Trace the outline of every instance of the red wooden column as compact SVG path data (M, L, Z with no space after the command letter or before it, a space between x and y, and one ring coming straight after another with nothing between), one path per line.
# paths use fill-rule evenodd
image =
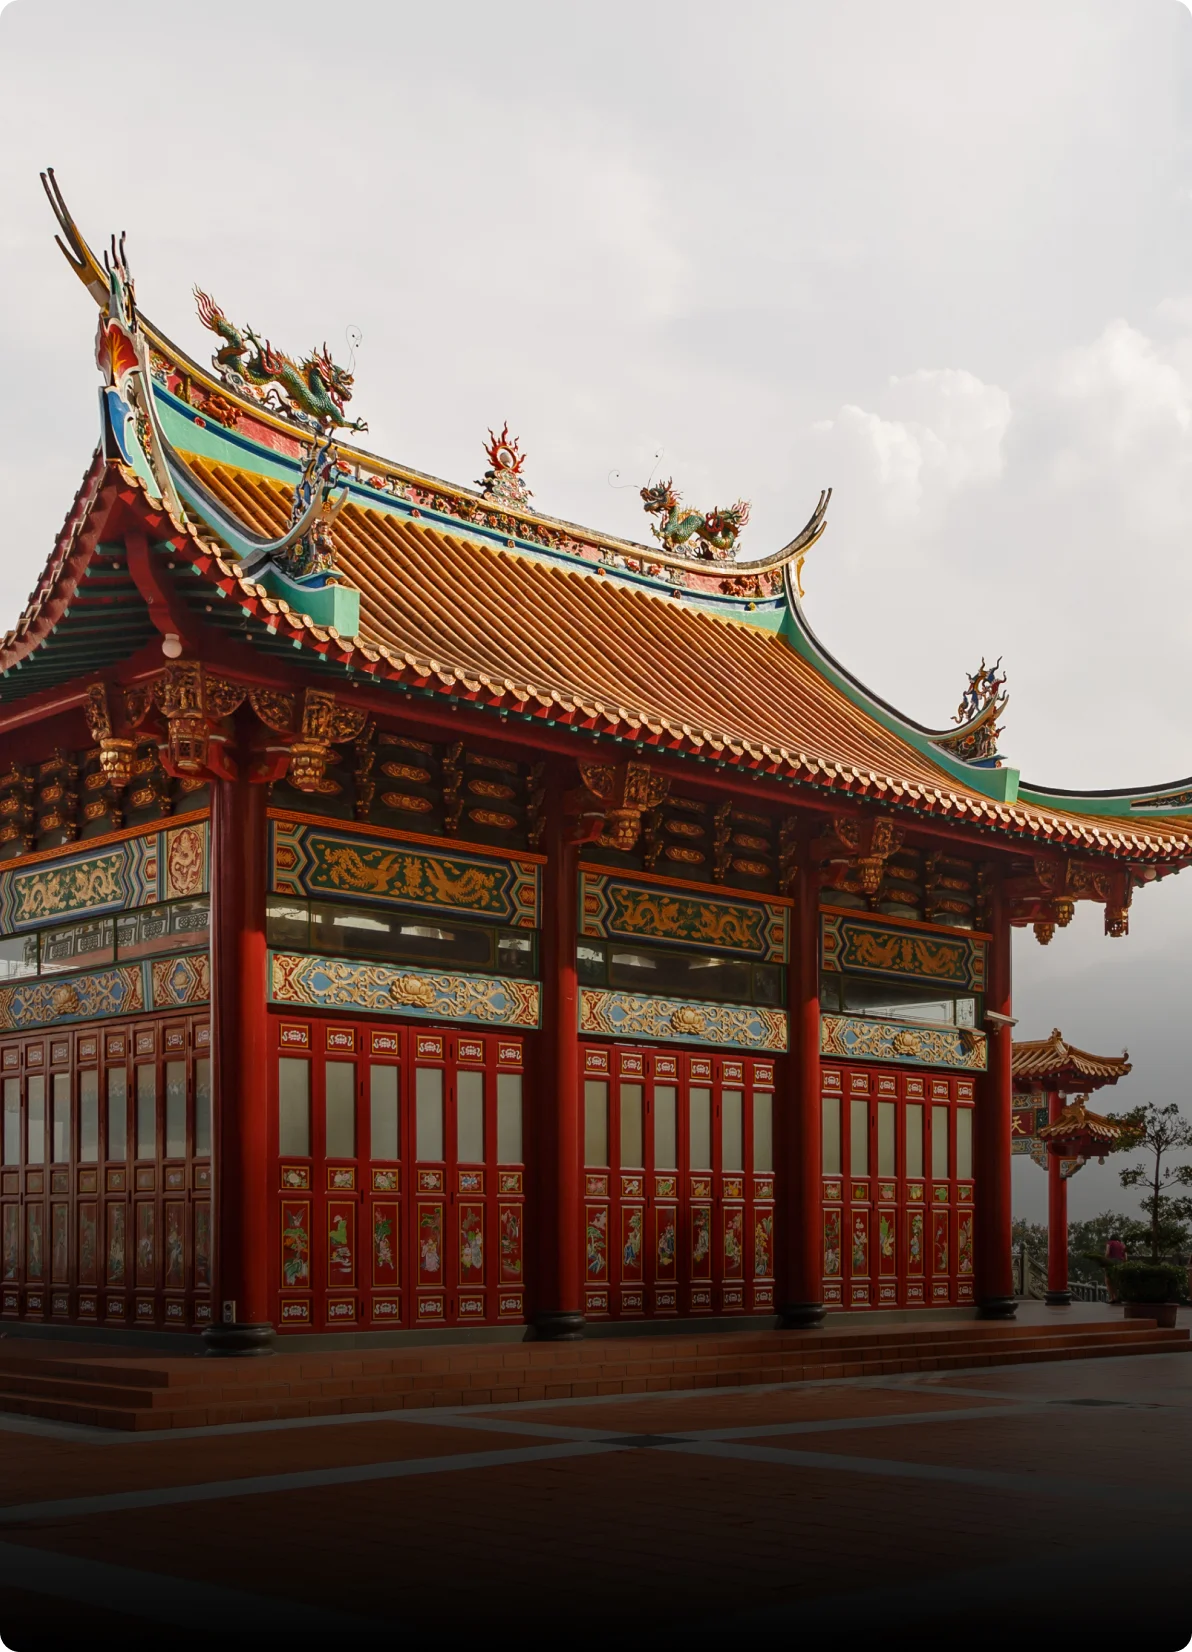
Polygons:
M792 915L792 941L788 972L788 1007L791 1055L786 1065L783 1130L780 1139L784 1142L783 1171L779 1186L785 1285L779 1316L782 1328L811 1328L821 1325L825 1316L822 1294L822 1111L820 1079L819 916L819 875L810 853L810 834L800 841L795 910Z
M1010 911L1000 875L992 890L986 1009L1007 1019L986 1022L989 1067L979 1087L976 1114L976 1181L977 1272L976 1281L979 1316L983 1318L1013 1318L1016 1312L1011 1259L1011 1141L1013 1080L1012 1075L1012 965Z
M577 973L576 968L578 846L570 842L563 808L566 783L564 765L558 764L548 776L544 846L548 861L544 870L541 926L542 1016L538 1093L534 1100L537 1118L536 1201L539 1258L533 1321L540 1339L569 1340L583 1337L580 1100Z
M203 1333L208 1353L230 1355L270 1353L273 1345L268 1273L272 1181L268 1156L265 915L266 787L241 780L212 780L212 1042L215 1247L214 1323Z
M1070 1306L1071 1300L1068 1277L1068 1246L1067 1183L1061 1175L1062 1156L1049 1154L1047 1163L1048 1183L1048 1285L1045 1302L1053 1306ZM1063 1103L1063 1097L1055 1090L1049 1093L1049 1123L1057 1122Z

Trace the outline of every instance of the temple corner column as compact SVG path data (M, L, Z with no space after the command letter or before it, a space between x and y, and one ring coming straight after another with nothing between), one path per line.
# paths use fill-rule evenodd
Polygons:
M810 854L811 833L805 833L800 841L787 994L791 1049L785 1085L783 1175L780 1185L785 1290L777 1312L781 1329L812 1329L821 1326L826 1316L822 1295L822 1124L820 1071L819 910L819 876Z
M978 1087L976 1118L976 1150L977 1296L978 1316L987 1319L1010 1319L1016 1315L1017 1303L1013 1288L1011 1245L1011 1148L1013 1088L1012 1057L1012 938L1009 904L1000 874L991 893L989 965L987 979L986 1008L999 1019L987 1021L987 1070Z
M540 1340L574 1340L583 1338L581 1152L578 993L576 963L578 846L570 841L564 811L566 776L562 763L552 765L547 782L542 924L542 1035L539 1054L536 1106L538 1265L532 1322Z
M1048 1306L1070 1306L1068 1235L1067 1202L1067 1184L1061 1173L1062 1159L1060 1155L1049 1153L1047 1166L1048 1180L1048 1282L1045 1300ZM1057 1123L1064 1099L1057 1090L1049 1093L1048 1123Z
M269 1160L266 939L265 934L266 789L243 776L233 780L218 778L211 781L211 968L214 1207L214 1318L202 1335L208 1355L240 1356L272 1353L274 1342L269 1286L271 1191Z

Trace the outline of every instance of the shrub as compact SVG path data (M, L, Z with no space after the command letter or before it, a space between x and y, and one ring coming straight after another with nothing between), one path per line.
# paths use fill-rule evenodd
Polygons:
M1116 1281L1120 1296L1126 1302L1156 1303L1178 1300L1186 1277L1186 1270L1175 1265L1137 1261L1126 1261L1116 1267Z

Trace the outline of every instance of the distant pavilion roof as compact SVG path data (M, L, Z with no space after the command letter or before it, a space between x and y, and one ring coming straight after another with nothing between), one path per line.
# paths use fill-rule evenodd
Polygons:
M1085 1092L1116 1083L1133 1069L1125 1050L1120 1057L1094 1055L1068 1044L1059 1029L1053 1029L1048 1039L1017 1041L1013 1044L1012 1067L1016 1085L1032 1084L1048 1090Z

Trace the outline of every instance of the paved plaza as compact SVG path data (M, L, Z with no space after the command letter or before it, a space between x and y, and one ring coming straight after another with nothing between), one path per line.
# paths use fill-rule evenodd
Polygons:
M1113 1646L1174 1650L1192 1637L1192 1357L1176 1353L794 1385L319 1418L137 1436L0 1416L0 1634L15 1651L90 1643L187 1645L269 1632L280 1645L351 1645L377 1633L493 1630L584 1645L641 1634L665 1643L772 1632L850 1645L892 1635L924 1645Z

